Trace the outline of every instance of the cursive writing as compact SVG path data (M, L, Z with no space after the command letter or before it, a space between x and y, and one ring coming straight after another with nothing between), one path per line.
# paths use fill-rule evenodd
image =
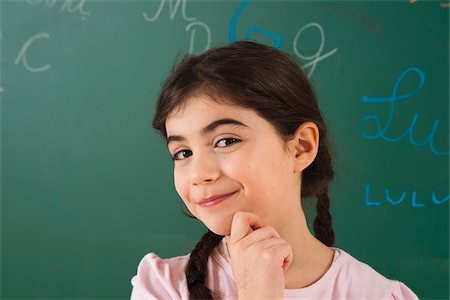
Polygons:
M321 25L317 23L313 22L303 26L297 33L293 41L293 49L295 54L300 58L309 62L303 65L302 69L310 68L307 74L309 78L313 73L316 68L317 63L329 57L338 51L338 48L334 48L334 49L324 54L322 54L325 43L325 36L324 31ZM316 28L319 33L319 37L320 43L318 48L315 54L307 56L301 53L298 48L298 43L302 34L305 30L310 29Z
M87 12L84 7L86 0L27 0L27 3L33 5L37 5L43 3L48 7L52 8L60 4L61 4L59 11L62 12L66 11L70 13L79 13L81 16L82 20L85 20L86 16L90 15L90 12Z
M51 67L50 64L45 65L38 67L31 67L28 61L27 54L31 45L37 41L39 39L43 39L43 38L47 39L49 38L49 34L45 32L41 33L39 33L30 38L29 40L25 42L25 43L19 52L16 58L15 62L16 66L22 62L25 68L29 71L34 73L35 72L42 72L47 70Z
M329 57L338 51L338 47L326 53L322 53L325 45L325 36L324 31L321 25L315 22L307 24L300 28L300 29L296 34L293 41L293 50L296 56L303 60L308 61L302 67L302 69L310 68L306 76L311 77L315 70L318 63L319 62ZM303 33L307 30L316 28L318 30L320 42L316 53L310 56L304 55L299 49L299 42ZM260 33L272 39L273 40L272 47L276 48L280 48L283 41L283 38L279 35L262 28L255 26L248 26L247 30L246 39L249 40L253 38L253 33L256 32ZM236 35L236 25L239 17L245 7L249 4L250 0L245 0L241 2L231 18L229 29L229 38L230 42L234 42L237 40Z
M412 118L409 127L404 130L399 136L387 136L396 114L395 104L400 101L409 99L411 97L421 90L425 82L425 74L418 68L412 67L405 70L396 81L391 95L387 97L379 97L363 96L362 101L368 104L388 104L389 108L388 117L384 125L382 125L379 116L371 114L364 116L361 123L360 130L363 137L369 140L381 139L387 142L396 142L406 137L408 137L410 143L414 146L420 147L428 145L431 152L436 155L440 155L444 156L449 154L449 150L438 150L435 146L435 135L440 123L440 119L436 119L428 136L421 142L416 141L414 135L414 131L419 117L419 113L415 113ZM401 82L408 74L416 74L419 79L419 83L414 90L403 94L398 93L399 86ZM376 129L374 134L367 133L366 126L369 122L373 123Z
M157 21L160 17L164 7L165 7L167 2L169 3L169 16L170 20L174 21L181 4L181 16L183 20L189 22L185 29L186 32L190 32L190 36L189 53L193 54L195 50L197 30L198 29L202 30L206 36L206 42L202 51L208 50L211 45L211 31L208 25L204 22L198 21L196 17L188 17L186 11L187 0L160 0L159 6L155 13L151 15L146 11L143 12L143 16L146 21L151 22Z

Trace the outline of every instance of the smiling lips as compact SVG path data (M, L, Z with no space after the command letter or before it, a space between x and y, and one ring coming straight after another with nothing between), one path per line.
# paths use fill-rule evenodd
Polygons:
M221 195L217 195L210 197L202 199L198 204L203 207L211 207L216 205L222 202L230 197L236 193L236 191L233 192Z

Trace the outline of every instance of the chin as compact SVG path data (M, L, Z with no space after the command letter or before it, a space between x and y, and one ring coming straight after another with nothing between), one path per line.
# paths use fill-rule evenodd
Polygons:
M203 218L201 220L204 225L211 231L216 234L219 235L225 236L226 235L230 235L231 231L231 227L233 216L234 215L230 215L230 216L213 217L209 217Z

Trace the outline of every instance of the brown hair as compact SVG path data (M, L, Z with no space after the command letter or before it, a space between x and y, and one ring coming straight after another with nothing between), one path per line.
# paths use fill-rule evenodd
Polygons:
M313 225L315 236L327 246L333 246L335 239L329 208L328 185L334 176L327 138L327 127L318 106L315 94L305 74L293 59L281 51L259 43L247 41L240 41L229 45L209 50L197 56L187 55L174 69L163 85L158 100L152 125L166 138L165 122L170 113L184 105L189 96L195 93L206 94L216 101L223 101L253 110L273 125L282 138L289 140L301 124L308 121L314 122L319 127L319 147L317 156L313 163L303 171L301 192L303 196L317 196L316 208L317 212ZM220 242L222 238L209 230L201 239L191 253L189 262L185 270L191 299L213 299L213 293L205 286L206 268L209 255Z

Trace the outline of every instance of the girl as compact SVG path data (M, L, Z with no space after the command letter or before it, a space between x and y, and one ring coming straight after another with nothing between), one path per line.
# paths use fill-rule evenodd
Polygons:
M416 295L401 282L387 279L343 250L331 247L335 240L329 209L328 183L334 178L327 138L327 129L312 88L303 72L289 56L273 48L253 42L237 42L228 46L210 50L198 56L187 56L166 80L159 97L152 125L164 136L174 161L174 179L176 190L193 216L205 224L208 230L190 254L164 260L152 253L143 258L133 279L132 299L281 299L285 298L308 299L417 299ZM314 221L314 236L309 231L300 199L312 195L317 197L317 215Z

